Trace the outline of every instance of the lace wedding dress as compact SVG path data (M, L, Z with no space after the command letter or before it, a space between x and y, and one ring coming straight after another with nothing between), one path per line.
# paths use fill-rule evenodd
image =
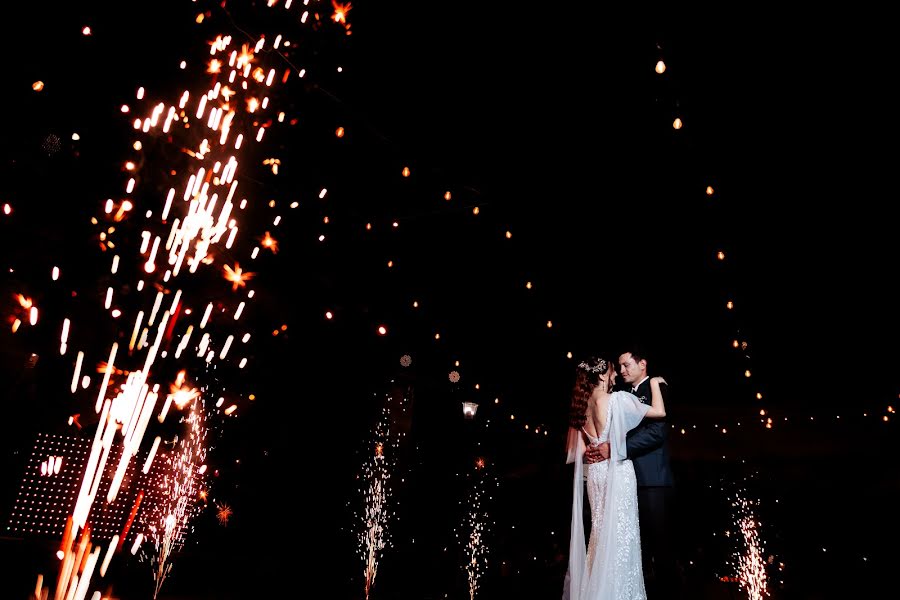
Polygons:
M609 398L605 428L598 438L590 438L591 443L610 442L610 460L588 465L581 464L585 448L584 437L578 430L570 429L568 460L575 463L573 489L573 504L569 564L562 600L646 600L642 569L636 481L633 463L626 458L625 437L628 431L638 425L650 407L641 403L636 396L627 392L614 392ZM586 550L584 545L583 509L583 485L586 485L591 509L591 536Z

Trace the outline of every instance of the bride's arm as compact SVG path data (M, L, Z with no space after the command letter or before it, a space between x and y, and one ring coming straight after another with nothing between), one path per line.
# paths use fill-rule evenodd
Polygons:
M664 418L666 415L665 406L662 392L660 386L661 383L666 383L664 378L660 377L654 377L650 379L651 395L651 407L646 414L645 417L657 418Z

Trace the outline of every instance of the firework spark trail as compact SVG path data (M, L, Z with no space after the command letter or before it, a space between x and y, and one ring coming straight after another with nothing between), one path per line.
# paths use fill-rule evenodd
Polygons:
M146 117L133 117L134 132L179 146L179 159L188 162L158 169L159 173L184 174L182 183L169 186L159 207L139 212L134 207L151 205L147 198L158 186L133 175L126 180L124 197L106 202L103 215L98 220L100 249L117 253L112 262L112 274L122 278L121 258L136 249L138 280L107 287L102 306L113 319L125 316L116 337L131 340L127 347L111 344L94 405L99 420L73 513L72 540L81 529L83 541L89 536L88 520L104 473L111 469L115 472L105 500L115 502L127 468L141 447L152 414L159 409L158 422L164 422L173 404L180 410L190 406L184 419L190 431L173 445L165 502L147 509L138 519L147 527L137 535L131 550L136 553L143 538L153 542L156 553L156 595L170 570L172 553L182 544L205 468L206 422L201 394L184 383L183 369L170 394L160 393L161 383L152 382L151 373L162 374L179 370L170 363L180 358L195 327L204 331L195 353L187 352L184 359L200 359L207 367L217 358L224 360L235 338L249 340L249 334L232 332L246 304L242 300L230 319L220 317L227 307L211 316L208 308L201 323L187 323L199 313L185 308L217 305L225 287L207 290L213 298L199 298L188 294L189 286L175 282L210 265L232 283L231 293L245 287L254 274L223 263L238 239L238 217L250 202L239 195L240 150L247 140L261 142L268 127L285 120L283 113L275 117L268 95L273 84L287 82L291 69L280 71L262 64L264 58L279 58L280 34L272 44L265 36L241 45L229 35L218 35L209 46L205 76L211 80L206 91L195 95L185 89L176 102L150 102L143 87L135 94L139 105L147 104ZM57 597L86 593L91 573L84 569L69 583L57 585ZM146 218L136 247L115 237L139 216ZM139 307L120 306L119 286L137 290ZM79 352L71 387L75 395L86 352ZM70 321L67 317L61 338L61 354L69 343ZM123 445L117 465L106 465L116 443ZM265 248L275 251L277 244L267 231ZM243 369L248 359L239 355L229 360ZM28 303L27 307L33 325L37 320L37 310ZM143 471L149 468L159 441L158 436ZM306 23L310 10L303 3L300 23ZM173 338L182 340L175 353L168 352ZM136 361L138 368L127 370L116 364ZM267 9L291 10L289 1L279 8L268 2ZM126 172L146 160L126 161ZM258 256L259 247L247 251L251 261ZM220 411L230 416L237 407L233 404ZM122 106L122 113L137 114L130 106ZM137 153L145 146L138 140L132 146ZM269 227L276 227L282 219L278 215ZM241 294L252 299L253 290Z
M376 426L372 442L372 452L367 458L362 470L364 510L361 515L360 522L361 528L358 534L358 551L364 564L365 588L365 597L369 597L377 572L379 559L382 552L390 543L389 526L393 513L390 506L391 493L390 478L396 459L397 443L392 444L390 437L390 409L384 409L382 417Z
M734 561L734 566L739 584L747 592L749 600L761 600L768 595L768 578L763 546L759 533L760 524L755 512L755 503L745 498L743 494L739 493L731 506L735 509L735 526L739 529L744 550L735 554Z

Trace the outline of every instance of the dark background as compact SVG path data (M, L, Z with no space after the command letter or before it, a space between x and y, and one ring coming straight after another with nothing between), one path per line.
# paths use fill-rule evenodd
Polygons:
M242 321L254 334L249 368L193 369L198 381L240 403L236 418L212 418L211 492L235 510L227 528L217 524L213 507L202 513L162 592L172 598L241 598L334 585L336 597L362 597L362 566L354 548L360 465L371 450L372 428L389 393L407 397L408 415L393 425L408 434L397 456L394 545L382 558L374 592L380 598L464 597L467 592L456 531L474 480L493 487L489 563L479 593L486 597L557 597L565 566L569 473L561 463L573 363L590 352L615 352L634 337L650 347L652 367L672 384L672 445L682 511L679 556L696 597L740 597L727 562L735 545L729 499L736 489L758 501L773 597L822 599L889 586L898 484L892 404L897 402L897 335L892 171L891 48L879 14L788 13L763 7L699 11L455 2L356 2L348 14L352 35L328 20L329 5L319 3L320 25L313 28L253 5L201 6L186 1L105 9L91 2L63 7L17 6L2 101L0 202L14 206L13 218L0 214L2 317L17 314L16 292L30 295L43 312L39 327L0 331L1 385L9 426L4 441L4 511L18 490L23 460L38 430L85 436L64 424L94 401L68 394L71 364L58 355L59 321L73 318L72 346L104 357L116 328L97 307L108 284L109 253L100 254L90 217L123 188L122 165L134 134L119 108L143 85L155 99L172 101L199 76L177 68L183 58L200 61L213 34L284 33L298 44L275 65L307 68L307 76L273 91L272 102L298 123L269 130L260 151L248 149L240 188L259 206L242 226L247 236L260 234L283 212L278 254L251 260L222 253L254 272L257 295ZM11 598L23 598L40 572L50 578L54 541L10 536L2 540ZM165 172L185 160L159 139L146 145L137 197L152 207L173 182ZM122 598L146 598L152 586L148 565L124 561L111 584ZM234 298L216 276L202 275L185 288L226 303ZM51 266L61 265L71 288L50 285ZM480 402L476 420L462 420L462 400ZM259 163L271 155L283 161L277 177ZM123 246L139 234L121 225ZM773 430L764 429L760 409L775 420ZM652 70L659 58L669 67L662 76ZM473 470L475 457L486 458L487 469Z

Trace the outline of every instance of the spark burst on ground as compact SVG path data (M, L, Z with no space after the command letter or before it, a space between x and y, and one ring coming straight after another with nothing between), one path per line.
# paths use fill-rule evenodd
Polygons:
M177 443L178 449L171 459L170 476L160 484L166 491L162 501L150 508L146 529L155 551L151 559L155 584L154 599L158 596L161 588L172 567L170 558L184 543L185 536L200 507L193 501L199 497L203 486L202 467L206 454L206 439L207 431L202 399L196 398L192 402L184 421L187 427L185 435Z
M459 541L463 546L464 566L467 574L468 587L470 600L474 600L478 589L480 579L487 567L487 556L488 548L485 542L490 529L489 516L485 508L486 501L489 497L485 488L488 484L489 480L484 471L486 461L482 458L477 458L475 465L475 473L470 477L471 481L465 506L465 515L457 535Z
M732 504L734 512L734 525L739 531L742 549L735 552L732 565L736 573L735 577L741 588L745 590L750 600L760 600L769 595L767 586L768 578L763 546L759 533L760 522L755 512L756 503L747 499L743 492L738 492Z
M390 436L390 410L386 408L376 426L368 455L363 465L360 479L364 505L359 524L361 528L358 534L358 551L364 565L365 587L365 597L369 598L371 590L374 584L381 552L390 544L389 526L393 513L390 504L392 488L390 482L391 476L396 460L396 443L392 443Z

